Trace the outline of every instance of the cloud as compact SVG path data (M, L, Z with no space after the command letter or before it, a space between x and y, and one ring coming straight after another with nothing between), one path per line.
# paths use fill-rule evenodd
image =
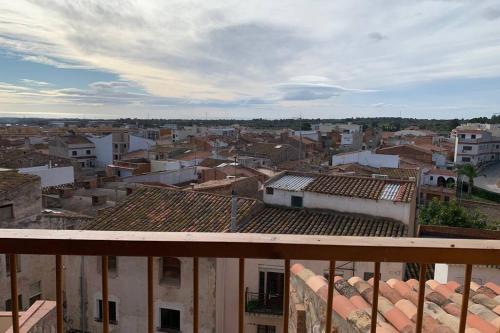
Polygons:
M500 7L488 7L490 8L486 8L483 12L483 17L487 19L492 21L497 19L500 18Z
M282 100L311 100L328 99L332 97L337 96L343 93L354 92L358 93L375 92L375 90L356 89L343 87L338 85L331 84L329 78L318 76L300 76L291 78L289 82L283 83L277 85L278 88L283 94Z
M79 92L67 85L68 91L50 90L49 96L39 91L23 91L27 94L42 94L44 101L59 102L79 98L78 102L97 100L102 103L136 103L165 105L256 106L278 104L282 101L325 101L338 95L396 89L402 86L419 85L438 80L470 79L500 77L498 28L491 20L497 20L500 14L497 1L416 1L409 3L391 2L391 6L381 6L377 1L365 1L362 6L347 0L332 1L312 4L307 1L294 0L285 4L281 1L225 2L211 0L125 1L15 0L0 3L0 49L23 60L50 66L56 70L69 68L102 71L116 75L115 83L97 82ZM16 92L17 100L22 92Z
M40 81L29 79L21 79L22 82L28 85L35 86L48 86L52 84L44 81Z
M378 32L372 32L368 34L368 36L369 38L374 40L377 41L381 41L388 38L384 35Z

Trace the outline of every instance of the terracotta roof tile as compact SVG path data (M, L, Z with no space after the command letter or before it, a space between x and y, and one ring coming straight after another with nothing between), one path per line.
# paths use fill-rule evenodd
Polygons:
M416 293L418 286L418 281L413 279L405 282L395 279L391 279L386 282L380 280L378 304L377 332L410 332L414 330L417 314L417 302ZM426 298L424 302L423 325L423 332L436 333L450 333L458 331L461 310L457 297L462 296L454 291L462 289L457 282L451 281L445 285L433 280L427 280L426 285ZM334 292L341 294L334 297L333 310L339 316L348 322L358 327L362 326L360 322L367 319L356 316L357 311L362 311L370 317L370 308L372 303L373 289L369 283L373 283L373 279L366 281L358 277L353 277L348 280L335 276ZM475 293L474 297L469 298L466 333L494 333L500 331L500 300L498 296L490 297L482 293ZM309 272L307 276L309 281L315 281L310 270L300 265L300 273ZM490 300L491 304L486 305L475 300ZM485 286L477 286L476 290L491 289ZM327 289L321 276L321 289ZM324 293L317 295L324 299ZM491 282L486 284L495 287ZM296 270L292 268L292 276ZM475 299L478 295L481 299Z
M40 177L34 175L26 174L21 174L16 171L0 171L0 193L6 193L13 190L22 185L40 180Z
M91 230L140 231L189 232L225 232L230 228L231 205L231 197L221 195L188 191L181 191L157 187L143 186L112 209L106 211L84 227L84 229ZM252 199L238 198L238 220L240 224L251 213L252 209L258 205L258 201Z
M402 237L407 235L407 227L401 222L389 219L363 215L342 213L338 212L322 210L315 210L286 208L267 206L250 219L249 222L240 227L239 232L260 233L300 234L319 235L356 236L389 237Z

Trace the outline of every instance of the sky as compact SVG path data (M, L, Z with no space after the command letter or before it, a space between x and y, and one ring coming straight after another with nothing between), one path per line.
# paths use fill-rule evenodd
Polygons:
M456 0L334 0L247 1L133 0L16 0L0 2L0 116L112 118L128 117L149 118L227 118L240 119L263 118L333 118L381 116L427 118L467 118L492 115L500 110L500 1Z

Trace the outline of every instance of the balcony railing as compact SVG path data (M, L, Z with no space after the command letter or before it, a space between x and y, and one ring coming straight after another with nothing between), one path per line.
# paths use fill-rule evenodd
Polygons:
M288 333L290 270L290 260L327 260L330 264L327 304L327 309L332 309L335 267L335 261L351 261L374 262L373 299L371 313L371 332L375 333L377 326L377 317L380 271L380 262L413 262L421 264L418 293L416 328L417 333L422 332L423 307L424 303L426 264L435 263L465 264L464 282L459 329L460 333L465 331L472 270L472 265L495 265L499 263L500 253L500 240L479 240L353 237L212 233L119 232L24 229L0 229L0 253L8 253L10 260L11 295L18 295L17 286L16 254L55 255L56 269L57 333L64 332L63 322L62 255L102 256L102 265L103 333L109 333L108 272L108 256L140 256L148 258L147 278L148 332L155 332L155 323L153 303L153 256L193 257L193 332L199 333L199 282L198 257L239 258L238 311L238 333L244 333L245 293L244 284L245 258L283 259L285 264L283 313L284 333ZM12 325L15 333L19 332L19 323L17 297L12 297ZM332 311L327 311L326 325L331 328L332 318Z
M247 291L245 293L245 310L249 313L262 314L279 315L283 315L283 295L272 295L264 293L255 293Z

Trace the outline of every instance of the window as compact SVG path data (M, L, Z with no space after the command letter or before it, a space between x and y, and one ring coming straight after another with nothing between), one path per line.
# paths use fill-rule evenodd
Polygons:
M471 160L471 158L469 157L462 157L462 162L470 162Z
M0 206L0 221L3 221L8 219L12 219L14 216L13 208L13 204L8 204L6 205Z
M291 199L291 206L294 207L302 208L303 206L303 198L298 196L292 196Z
M266 187L266 194L271 195L275 194L274 193L274 188L270 187Z
M159 330L161 331L172 332L180 332L180 312L181 311L164 308L160 308L160 326Z
M118 149L118 144L116 144L114 145L115 149Z
M86 150L86 154L89 155L91 155L91 150Z
M430 176L430 180L433 181L433 176Z
M161 262L161 275L160 282L166 284L173 286L180 287L181 271L181 263L179 259L172 257L162 257Z
M30 295L29 302L30 306L36 302L37 300L41 300L42 298L42 294L41 281L37 281L37 282L31 284L30 287Z
M476 135L474 134L472 134L471 137L471 139L476 139Z
M460 138L465 139L466 135L465 137L465 134L461 134L460 137Z
M81 167L85 167L85 162L82 162L80 163Z
M257 325L257 333L276 333L276 328L275 326L265 325Z
M11 299L7 299L5 303L5 311L12 311L12 301ZM22 294L18 295L18 309L21 310L23 309L22 302Z
M6 274L8 276L10 276L10 267L11 269L10 259L9 255L5 255ZM18 255L16 255L16 260L17 272L19 272L21 271L21 267L20 256Z
M496 149L499 149L500 147L500 145L496 145Z
M72 156L77 156L77 151L75 150L72 151Z
M472 146L463 146L463 151L471 151L472 150Z
M117 307L116 302L112 301L108 301L109 311L109 323L113 324L117 324ZM101 322L103 321L103 304L101 299L99 299L98 302L98 316L95 320Z

